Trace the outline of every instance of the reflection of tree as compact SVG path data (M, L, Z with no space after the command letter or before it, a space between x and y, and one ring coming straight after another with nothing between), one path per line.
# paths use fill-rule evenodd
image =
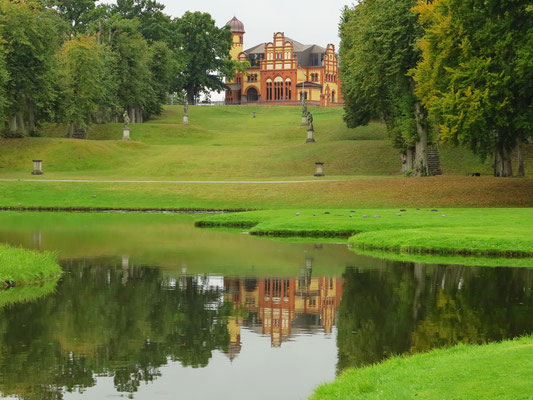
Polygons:
M482 343L510 338L533 332L533 270L501 268L473 268L450 266L432 266L397 264L391 263L386 270L368 270L348 269L344 275L343 298L340 305L338 326L339 372L348 367L356 367L378 362L392 354L426 351L432 348L452 345L458 343Z
M188 366L199 367L207 365L214 349L226 350L229 342L227 323L233 305L220 302L221 290L203 287L196 278L186 278L174 287L165 287L163 278L156 269L129 267L127 282L123 283L123 273L120 269L106 268L99 265L84 265L66 270L57 295L31 304L15 306L7 310L0 310L0 391L5 395L14 394L26 399L60 399L62 387L72 392L95 385L94 374L112 375L118 391L135 392L141 382L148 382L159 376L158 367L166 364L169 358Z
M414 324L412 313L415 287L412 277L412 271L408 271L401 268L395 268L387 271L347 269L344 275L343 297L339 309L339 317L337 322L339 355L338 368L339 372L348 367L357 367L377 362L389 355L402 352L409 348L410 334L413 330Z

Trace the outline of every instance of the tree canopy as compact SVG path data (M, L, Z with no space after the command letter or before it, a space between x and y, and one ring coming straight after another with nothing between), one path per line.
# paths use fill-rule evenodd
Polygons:
M416 93L440 125L440 138L444 141L466 146L483 158L494 155L494 176L512 176L511 153L515 148L529 139L533 133L533 11L530 0L503 1L497 0L436 0L430 3L421 0L415 10L421 17L421 23L425 28L425 34L420 44L423 53L422 59L414 71L414 77L418 84ZM523 172L523 164L519 169Z
M341 44L340 49L341 69L341 77L345 102L345 120L350 128L368 124L372 118L383 119L386 123L394 145L402 152L404 160L404 172L413 169L416 175L428 175L427 154L427 143L431 138L426 112L414 94L414 81L407 75L410 69L416 66L420 55L415 44L423 32L417 21L417 16L410 9L416 4L416 0L363 0L352 8L345 8L340 27Z
M76 129L86 129L93 123L118 121L127 109L132 123L141 122L161 112L169 94L186 92L192 101L202 93L225 89L224 78L232 76L237 65L229 58L232 42L230 30L226 27L218 28L208 13L187 13L181 18L172 18L164 12L164 5L154 0L118 0L116 4L99 4L94 0L0 0L0 119L6 126L0 133L5 137L18 137L37 133L40 123L48 121L67 124L69 135Z

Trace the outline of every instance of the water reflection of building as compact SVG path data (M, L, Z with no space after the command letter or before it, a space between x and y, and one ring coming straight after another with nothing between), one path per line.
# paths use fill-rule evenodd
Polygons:
M244 279L234 279L226 278L224 284L226 293L225 300L233 303L235 308L246 312L248 316L246 319L233 317L229 322L228 329L230 336L230 353L240 348L240 330L243 323L251 329L271 337L272 346L278 347L293 335L314 332L321 330L330 334L335 323L335 315L342 296L342 278L311 277L309 273L296 278ZM234 358L236 354L232 353L229 358Z

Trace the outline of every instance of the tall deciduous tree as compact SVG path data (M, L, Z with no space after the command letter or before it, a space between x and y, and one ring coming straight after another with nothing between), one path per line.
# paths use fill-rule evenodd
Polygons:
M230 53L232 46L232 35L229 27L218 28L209 14L198 12L186 12L181 19L174 21L177 25L177 32L180 49L178 56L182 58L184 63L183 82L183 87L187 94L189 103L194 104L199 95L211 91L221 91L226 89L224 78L232 79L235 74L236 63L231 60Z
M65 43L57 55L59 71L60 101L60 120L69 126L70 138L76 129L87 129L97 118L98 114L116 88L111 86L112 80L110 79L111 71L106 60L106 47L98 43L94 37L80 36Z
M151 84L152 77L150 68L151 58L151 53L147 42L138 31L138 22L135 20L118 19L113 25L110 45L116 57L116 67L115 74L118 88L117 95L120 107L129 111L131 122L134 123L143 122L146 107L155 95L154 89Z
M34 131L39 120L53 114L54 101L56 96L55 89L55 74L54 55L60 45L62 25L62 21L57 15L55 11L44 7L41 2L29 0L16 1L2 0L0 4L0 35L4 42L4 50L7 69L9 76L6 87L7 113L9 121L9 133L14 134L25 134Z
M385 121L394 144L401 152L404 163L403 172L411 170L418 176L429 175L427 156L428 141L431 141L431 133L426 111L414 94L415 84L412 78L407 75L410 69L416 66L420 56L415 44L422 33L422 29L417 23L417 17L410 9L416 4L416 0L363 0L352 8L345 8L341 22L340 31L341 38L340 55L342 67L341 75L345 104L345 121L350 128L368 124L372 118L380 118Z
M416 92L440 124L441 138L446 141L467 146L483 158L494 155L494 176L512 176L511 152L533 134L533 10L530 0L503 1L499 0L436 0L432 2L421 1L415 9L421 16L421 22L427 29L421 44L423 58L413 73L418 85ZM524 174L523 162L519 168L519 174Z

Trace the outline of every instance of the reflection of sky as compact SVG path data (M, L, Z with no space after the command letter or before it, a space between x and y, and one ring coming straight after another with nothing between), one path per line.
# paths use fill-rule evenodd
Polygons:
M177 361L159 369L163 375L150 384L142 384L138 392L134 394L134 399L174 399L179 400L228 399L259 400L264 399L291 400L308 398L319 383L334 380L337 359L336 332L335 327L332 335L326 335L322 332L312 335L302 335L289 342L285 342L281 348L272 348L270 338L242 329L241 333L242 349L238 357L231 362L226 355L217 350L206 368L183 368ZM65 400L115 398L120 395L113 386L113 378L98 378L97 386L88 389L83 395L65 393Z

